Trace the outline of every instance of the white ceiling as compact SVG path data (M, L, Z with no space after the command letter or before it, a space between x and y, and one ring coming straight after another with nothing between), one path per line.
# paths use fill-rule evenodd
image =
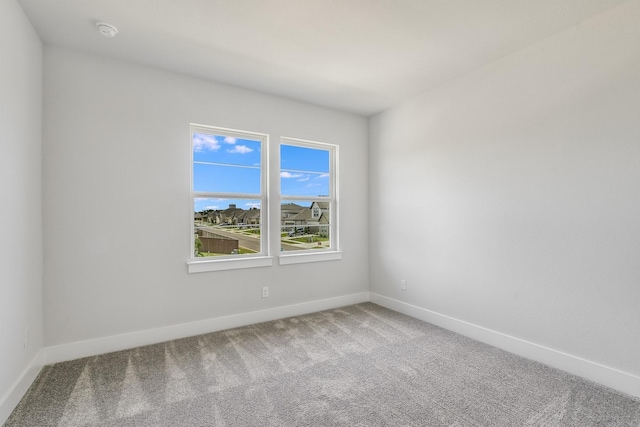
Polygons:
M581 22L620 4L627 0L18 0L45 44L57 45L183 73L207 79L301 100L368 116ZM101 36L94 25L98 21L105 21L119 28L119 33L113 40Z

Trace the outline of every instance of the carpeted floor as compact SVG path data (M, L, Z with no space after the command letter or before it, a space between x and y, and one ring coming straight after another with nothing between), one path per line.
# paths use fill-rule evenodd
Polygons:
M436 426L640 426L640 401L581 379L370 303L327 311L46 366L4 426L8 426Z

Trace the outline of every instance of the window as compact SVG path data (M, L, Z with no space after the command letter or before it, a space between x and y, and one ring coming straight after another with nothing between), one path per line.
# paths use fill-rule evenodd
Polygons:
M243 268L271 266L273 262L271 253L279 252L280 265L340 259L341 255L338 249L337 146L322 143L286 138L282 139L279 149L280 177L280 198L269 199L269 170L275 172L278 168L278 158L270 166L268 155L268 135L201 125L192 124L190 128L191 146L191 202L190 257L187 268L190 273ZM273 218L269 226L268 212L276 213L280 204L280 219Z
M336 259L340 257L337 251L337 199L336 195L337 147L333 145L287 138L283 138L280 147L280 181L281 195L280 218L281 222L280 237L281 264L285 264L325 259ZM310 258L288 256L288 255L314 255Z
M191 124L192 158L192 189L191 193L193 213L193 220L191 230L192 253L189 272L271 265L270 261L255 261L268 255L267 211L267 185L266 181L267 135ZM228 260L244 260L239 263L205 263L201 261Z

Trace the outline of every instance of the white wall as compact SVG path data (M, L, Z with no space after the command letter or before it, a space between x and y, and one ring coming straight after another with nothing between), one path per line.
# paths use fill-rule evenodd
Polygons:
M45 306L44 310L46 345L50 346L156 328L364 292L368 291L367 220L367 120L361 117L272 96L59 48L45 47L44 148ZM280 135L340 144L341 180L341 246L345 253L341 261L193 274L187 274L186 262L190 248L190 122L267 133L271 136L273 155ZM262 300L260 288L269 285L271 297Z
M0 424L16 402L12 392L42 346L42 261L41 164L42 74L42 45L36 33L15 0L2 0L0 4L0 127L0 346ZM23 345L24 331L27 327L31 330L29 346L25 349Z
M640 139L640 2L633 1L430 91L370 119L370 276L374 293L592 361L640 377ZM406 293L399 289L400 279L409 281Z

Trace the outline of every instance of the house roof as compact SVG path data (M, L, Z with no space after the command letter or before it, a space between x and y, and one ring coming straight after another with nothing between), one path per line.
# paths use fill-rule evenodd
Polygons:
M288 218L290 220L299 221L312 219L312 212L310 208L306 208L301 211L295 215L292 216Z
M221 214L228 217L238 215L243 212L244 212L244 210L240 208L228 208L226 209L221 211Z
M260 216L260 210L258 209L249 209L251 210L244 211L240 214L238 216L239 218L244 219L248 219L259 218Z
M281 205L281 211L287 211L298 212L306 208L304 207L294 203L284 203L282 204Z

